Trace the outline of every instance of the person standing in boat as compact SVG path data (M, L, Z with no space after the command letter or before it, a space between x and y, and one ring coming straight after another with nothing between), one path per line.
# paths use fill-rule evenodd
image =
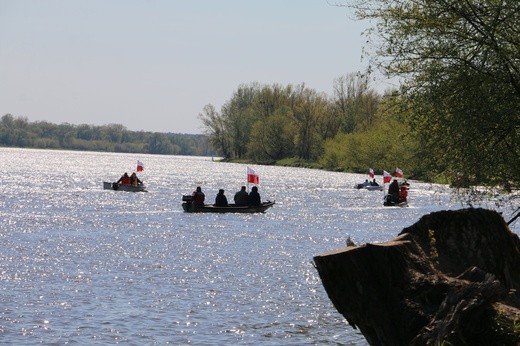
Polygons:
M130 185L137 187L138 185L142 185L142 181L138 178L135 172L134 171L130 177Z
M130 185L130 176L129 178L128 173L125 172L116 183L118 184L125 185Z
M246 190L246 186L242 186L240 191L236 192L236 193L234 196L234 201L235 205L240 206L247 206L249 201L249 196Z
M224 189L220 189L215 199L215 206L228 206L228 203L227 198L224 194Z
M257 186L253 186L250 193L249 194L249 205L254 206L259 206L261 203L261 199Z
M198 186L194 192L192 194L192 203L196 206L204 206L205 199L205 195L202 191L200 186Z

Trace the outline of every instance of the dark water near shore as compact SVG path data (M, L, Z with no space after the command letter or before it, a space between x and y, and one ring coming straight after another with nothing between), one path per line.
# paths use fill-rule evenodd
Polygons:
M12 149L0 149L3 180L0 189L0 344L173 344L216 345L239 344L286 345L320 344L327 345L367 345L363 337L348 325L332 305L312 264L313 256L344 247L348 235L358 244L389 240L423 215L436 210L462 208L445 186L412 182L409 208L382 208L382 192L359 191L351 188L366 176L295 168L252 166L260 176L260 191L263 200L276 200L277 204L265 214L188 214L182 212L181 197L201 185L209 201L213 199L219 188L224 188L229 200L245 181L246 165L214 162L209 158ZM116 192L102 189L102 181L114 181L125 171L132 172L138 159L144 162L145 170L140 176L148 186L149 193ZM511 211L503 209L506 219Z

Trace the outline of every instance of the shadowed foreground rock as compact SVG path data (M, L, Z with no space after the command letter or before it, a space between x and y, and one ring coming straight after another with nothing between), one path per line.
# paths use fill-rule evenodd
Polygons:
M394 240L383 243L349 247L313 258L325 289L334 306L347 320L350 325L360 330L371 345L520 345L520 241L517 235L510 231L502 217L496 212L483 209L466 209L455 211L442 211L423 216L416 224L403 230Z

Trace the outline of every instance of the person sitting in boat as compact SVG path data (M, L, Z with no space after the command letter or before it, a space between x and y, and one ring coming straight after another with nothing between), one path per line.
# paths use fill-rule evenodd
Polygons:
M215 206L228 206L228 203L227 198L224 194L224 189L219 189L219 191L215 199Z
M205 196L205 195L202 191L200 186L198 186L194 192L192 194L192 203L197 206L204 206Z
M249 196L246 190L246 186L242 186L240 190L241 191L236 192L234 196L234 201L235 205L242 206L247 206L249 201Z
M142 185L142 181L138 178L135 172L134 171L130 177L130 185L136 187L140 185Z
M257 206L261 204L261 198L259 192L258 194L258 190L257 186L253 186L250 193L249 194L249 205L253 206Z
M118 184L125 185L130 185L130 176L129 178L128 173L125 172L116 183Z
M379 186L378 182L377 184L375 177L372 182L369 184L372 186Z
M388 193L391 197L392 202L395 203L399 203L399 190L400 192L399 185L397 179L394 179L391 184L390 184L388 189Z

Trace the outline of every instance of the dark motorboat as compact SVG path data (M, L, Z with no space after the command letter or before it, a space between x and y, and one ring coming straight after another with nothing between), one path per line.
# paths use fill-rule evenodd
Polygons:
M254 206L246 206L231 204L227 206L215 206L211 204L205 204L202 206L197 206L191 202L192 196L186 195L182 197L183 202L182 204L183 209L185 212L196 213L204 212L221 213L263 213L276 203L273 201L262 202L260 205Z
M103 188L105 189L119 191L140 192L147 192L146 187L145 185L141 184L135 186L123 184L119 184L115 182L103 182Z
M396 201L398 202L393 201L390 195L386 195L383 204L383 206L406 207L408 207L408 202L406 201Z
M408 191L410 184L406 182L398 183L398 188L394 193L390 193L390 191L384 196L384 200L383 204L384 206L407 207L408 205Z

